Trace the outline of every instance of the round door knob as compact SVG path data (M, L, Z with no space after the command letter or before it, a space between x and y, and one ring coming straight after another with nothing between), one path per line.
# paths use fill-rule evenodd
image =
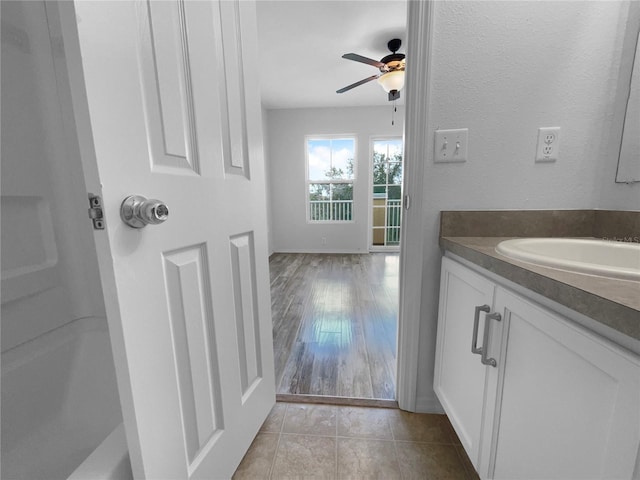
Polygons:
M125 198L121 205L120 213L122 221L133 228L142 228L149 224L158 224L162 223L168 218L169 210L165 203L159 200L153 199L148 199L140 195L132 195Z

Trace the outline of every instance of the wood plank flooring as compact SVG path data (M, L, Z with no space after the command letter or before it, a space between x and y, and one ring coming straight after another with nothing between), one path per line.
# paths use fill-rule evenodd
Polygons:
M270 264L275 368L278 393L383 399L395 399L396 350L399 258L398 253L375 253L362 255L336 254L275 254L270 257Z

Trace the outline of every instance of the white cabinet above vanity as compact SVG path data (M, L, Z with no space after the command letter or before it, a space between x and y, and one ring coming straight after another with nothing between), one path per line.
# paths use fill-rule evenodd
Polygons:
M574 479L599 478L631 479L640 477L640 356L575 322L566 308L552 309L553 302L539 303L539 296L513 284L448 252L442 263L434 389L474 466L483 479Z

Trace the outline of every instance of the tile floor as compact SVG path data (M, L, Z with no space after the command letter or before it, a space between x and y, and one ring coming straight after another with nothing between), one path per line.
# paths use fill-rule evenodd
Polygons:
M478 478L447 417L443 415L415 414L393 409L288 403L277 403L258 434L234 475L233 479L370 479L474 479Z

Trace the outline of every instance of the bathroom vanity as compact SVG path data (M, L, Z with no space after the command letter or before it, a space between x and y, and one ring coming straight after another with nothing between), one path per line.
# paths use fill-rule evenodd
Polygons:
M444 216L441 243L446 252L442 263L434 389L471 460L482 478L504 479L521 478L636 478L640 473L640 282L610 279L556 270L510 259L495 252L495 245L505 238L518 236L512 231L498 231L503 237L478 236L479 231L448 231ZM518 223L509 219L506 230L516 228ZM466 218L465 225L483 224ZM547 227L554 221L550 218L540 223ZM573 236L585 237L584 232L572 231ZM593 219L596 214L584 213L584 219ZM593 233L593 226L581 227ZM538 232L541 237L554 232ZM530 230L522 236L535 236ZM571 222L561 222L566 229Z

